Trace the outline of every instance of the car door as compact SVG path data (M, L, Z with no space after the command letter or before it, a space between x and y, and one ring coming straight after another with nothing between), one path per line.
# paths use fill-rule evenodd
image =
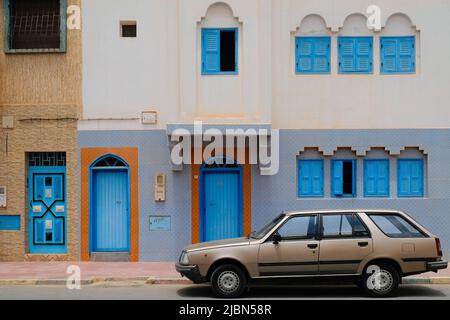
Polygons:
M373 244L369 231L357 214L325 214L320 216L320 230L319 235L320 239L319 270L320 274L356 274L360 264L373 250Z
M258 268L261 277L292 276L313 275L318 274L319 242L316 238L318 215L303 216L294 216L287 219L277 231L264 243L260 245L258 260ZM278 236L279 241L274 241L274 235Z

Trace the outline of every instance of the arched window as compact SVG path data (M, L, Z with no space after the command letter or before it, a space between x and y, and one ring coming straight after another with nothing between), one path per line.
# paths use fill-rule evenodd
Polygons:
M94 163L93 168L126 168L128 167L126 163L122 160L114 156L107 156L100 159L96 162Z

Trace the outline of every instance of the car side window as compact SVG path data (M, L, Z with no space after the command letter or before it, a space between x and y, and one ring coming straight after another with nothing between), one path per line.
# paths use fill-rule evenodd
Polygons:
M340 215L322 215L322 238L340 238L363 237L368 237L370 233L358 217L354 214L344 214Z
M425 236L414 226L403 218L397 215L391 215L387 214L385 215L368 215L371 219L383 233L392 238L424 238Z
M315 238L316 230L317 216L302 216L300 217L294 217L288 220L284 225L279 228L277 232L281 237L284 240L310 239Z

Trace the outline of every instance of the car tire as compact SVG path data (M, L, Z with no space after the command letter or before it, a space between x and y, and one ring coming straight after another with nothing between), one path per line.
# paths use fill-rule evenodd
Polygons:
M239 267L235 265L229 264L225 264L227 265L222 265L215 269L211 277L211 283L213 292L216 297L221 298L237 298L242 297L247 290L247 277L244 271Z
M394 296L397 293L400 282L400 277L399 273L395 267L390 264L386 263L376 263L368 266L365 270L362 280L361 285L364 291L368 296L376 298L385 298Z

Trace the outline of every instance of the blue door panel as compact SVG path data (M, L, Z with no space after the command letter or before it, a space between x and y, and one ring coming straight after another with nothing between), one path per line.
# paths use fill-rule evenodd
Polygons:
M29 167L29 216L29 247L30 253L53 254L62 254L67 252L66 233L66 208L65 167Z
M241 216L241 207L239 191L240 177L239 172L207 172L204 177L204 196L203 225L203 241L208 241L235 238L241 236L242 231Z
M128 173L125 171L119 171L94 171L94 191L93 198L94 244L93 248L95 252L124 252L129 251L129 228Z

